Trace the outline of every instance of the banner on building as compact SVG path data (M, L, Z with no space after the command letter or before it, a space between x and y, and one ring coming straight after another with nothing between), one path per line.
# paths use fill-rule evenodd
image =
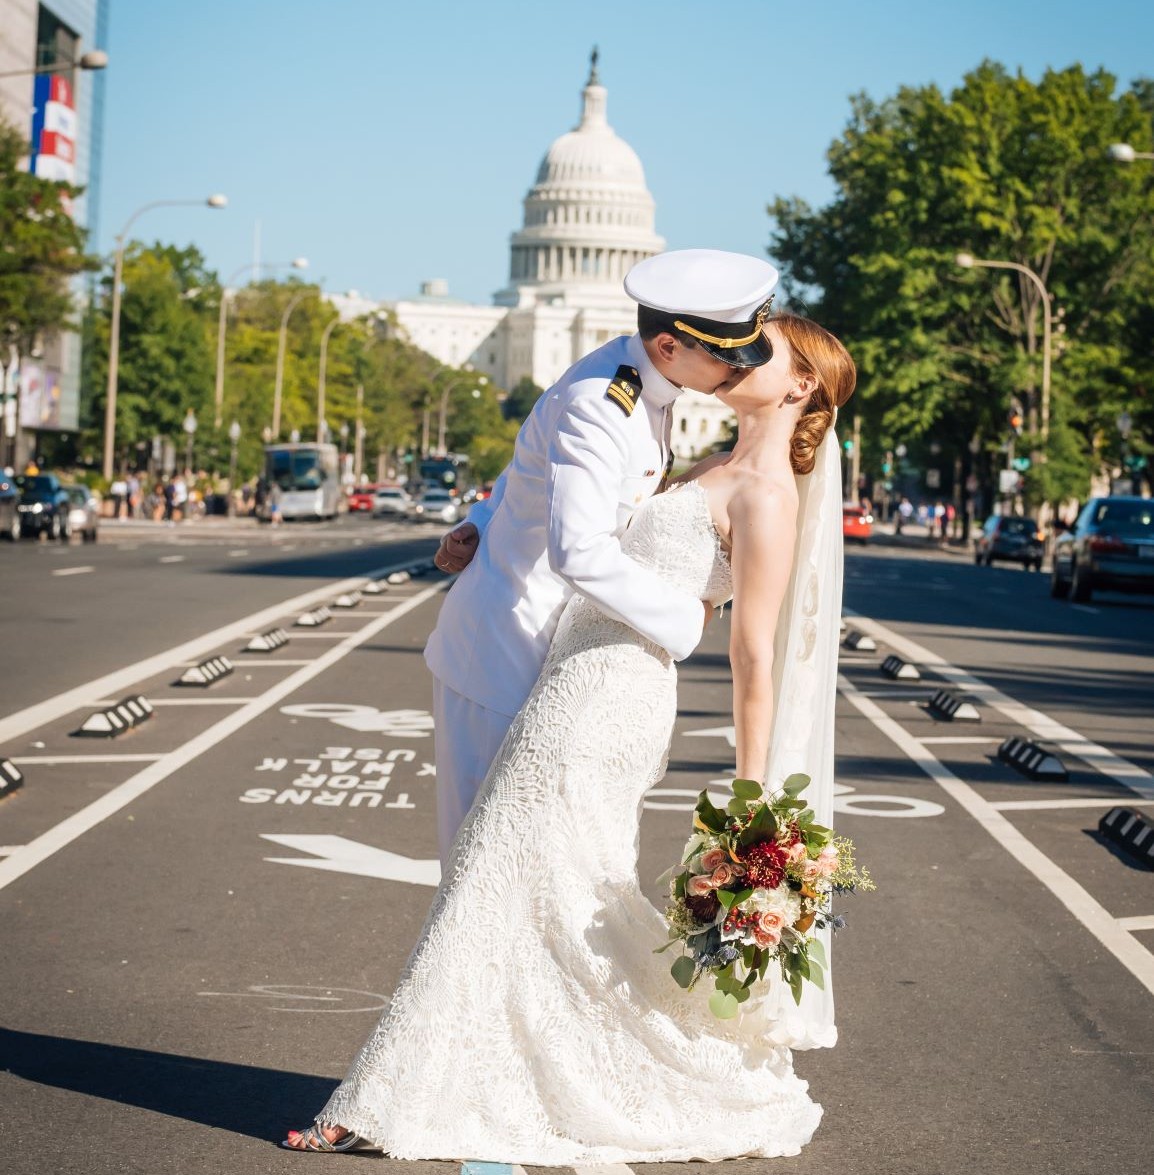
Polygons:
M77 118L72 84L68 77L57 74L43 74L36 77L34 87L34 104L31 140L32 148L29 171L42 179L75 183L76 165Z

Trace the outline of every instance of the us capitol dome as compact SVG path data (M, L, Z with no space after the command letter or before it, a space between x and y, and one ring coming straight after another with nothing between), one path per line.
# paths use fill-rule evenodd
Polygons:
M418 297L379 305L391 314L400 335L447 365L474 370L509 390L525 377L546 389L580 358L612 338L636 331L636 304L623 292L623 278L633 265L664 250L665 242L655 231L655 207L638 154L609 126L606 89L599 80L596 49L582 94L579 124L556 139L542 158L534 183L523 200L523 226L511 235L508 283L495 294L489 307L452 300L445 280L424 281ZM677 400L672 447L685 460L707 450L724 435L730 412L712 398L690 390ZM349 314L379 307L359 301L344 308Z

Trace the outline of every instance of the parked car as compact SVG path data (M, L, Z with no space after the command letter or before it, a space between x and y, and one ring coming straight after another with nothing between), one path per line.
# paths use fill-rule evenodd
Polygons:
M15 479L21 493L18 509L22 534L39 536L46 533L50 539L67 539L70 533L69 516L71 504L68 494L57 477L51 474L29 474L19 476Z
M860 506L850 505L843 505L843 538L848 541L854 541L864 544L868 543L872 536L873 515Z
M1154 501L1136 497L1119 496L1091 499L1083 509L1073 527L1059 535L1055 543L1050 593L1057 598L1069 598L1081 602L1089 601L1094 590L1113 590L1136 593L1154 593Z
M72 534L80 533L84 542L97 542L98 533L100 506L99 500L93 492L83 485L68 485L64 487L69 497L70 505L68 520L69 530Z
M351 513L362 512L372 513L374 509L375 497L380 485L374 484L367 484L354 487L348 492L348 508Z
M18 508L20 493L14 478L0 470L0 535L12 541L20 539L21 529L20 515Z
M976 564L990 566L996 561L1016 562L1031 570L1040 571L1044 554L1043 539L1035 519L1017 516L997 515L989 517L975 540L974 555Z
M375 516L407 517L413 510L413 500L410 494L402 487L398 485L382 485L377 488L374 499L373 512Z
M457 500L448 489L434 486L426 489L421 498L416 502L413 512L417 519L427 521L438 521L450 524L454 524L460 520L462 511Z

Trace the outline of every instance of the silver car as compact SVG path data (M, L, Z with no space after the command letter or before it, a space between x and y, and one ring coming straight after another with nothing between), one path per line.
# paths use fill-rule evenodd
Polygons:
M384 516L407 517L413 510L413 499L404 488L397 486L391 486L385 485L378 488L375 495L372 508L372 515L379 517Z
M429 487L414 507L414 516L420 521L436 521L452 524L458 523L462 515L461 507L457 499L446 489L439 487Z
M100 508L99 499L87 487L80 485L64 485L69 500L68 521L68 531L72 534L80 534L84 542L96 542L98 538L99 512Z

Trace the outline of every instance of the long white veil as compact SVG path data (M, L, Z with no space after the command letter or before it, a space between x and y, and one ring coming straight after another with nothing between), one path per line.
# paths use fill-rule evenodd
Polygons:
M819 446L813 473L798 478L799 505L796 547L790 585L780 613L775 640L774 692L775 711L766 782L768 788L777 788L790 775L801 771L812 778L804 796L820 824L833 826L834 750L834 720L843 577L842 502L840 448L832 426ZM831 1047L837 1042L831 972L826 970L824 991L807 981L800 1004L795 1003L788 986L771 969L767 993L748 1009L769 1042L797 1049ZM830 931L820 933L831 964Z

